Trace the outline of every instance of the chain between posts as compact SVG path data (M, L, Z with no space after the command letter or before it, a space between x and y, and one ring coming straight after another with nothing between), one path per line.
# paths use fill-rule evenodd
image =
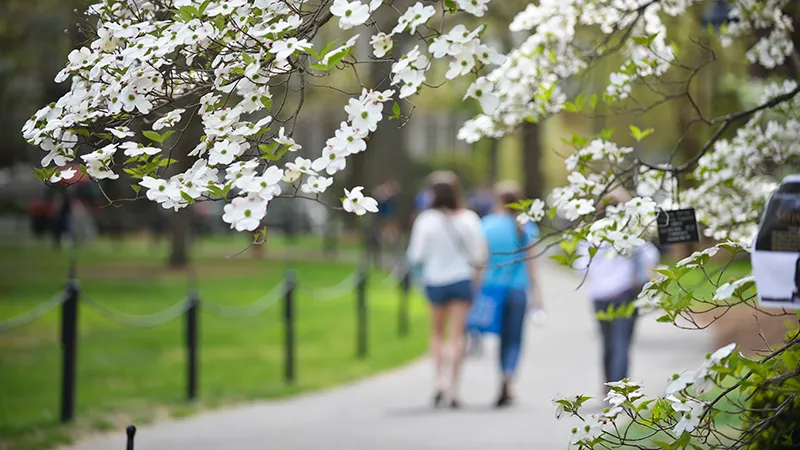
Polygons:
M67 301L67 297L64 292L60 292L57 294L53 295L50 299L31 310L4 321L0 322L0 334L31 324L48 313L58 308Z
M91 307L113 322L127 326L138 328L150 328L162 325L178 318L185 314L192 305L191 298L188 297L164 310L155 313L143 315L135 315L121 312L107 306L87 296L83 292L82 300L86 305Z
M217 317L228 320L242 320L251 318L261 314L278 304L282 296L284 290L282 285L278 285L263 296L250 304L238 306L221 305L217 303L202 299L201 303L206 310Z

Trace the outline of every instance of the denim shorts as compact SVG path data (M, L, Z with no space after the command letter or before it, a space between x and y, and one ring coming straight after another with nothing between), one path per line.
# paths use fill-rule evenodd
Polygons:
M463 280L452 284L437 286L426 286L425 291L429 301L432 305L442 306L452 301L471 302L473 297L472 280Z

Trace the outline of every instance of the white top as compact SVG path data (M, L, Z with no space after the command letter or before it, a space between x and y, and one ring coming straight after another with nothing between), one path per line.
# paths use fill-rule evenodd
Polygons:
M593 301L609 300L622 294L633 287L636 281L634 264L631 258L622 256L607 243L602 244L596 255L590 260L588 252L589 244L581 241L577 250L578 257L573 264L574 268L586 277L585 283L590 297ZM641 263L652 276L652 271L658 264L660 257L658 249L651 243L647 243L636 250L640 252Z
M449 215L435 209L428 209L419 214L413 225L407 255L411 265L422 265L422 280L425 285L434 286L441 286L474 278L476 269L484 264L487 253L486 245L479 216L473 211L464 209Z

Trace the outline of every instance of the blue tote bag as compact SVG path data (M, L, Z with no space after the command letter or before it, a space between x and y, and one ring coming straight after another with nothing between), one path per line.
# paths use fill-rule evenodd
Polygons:
M508 291L508 287L497 285L485 285L474 299L467 320L467 330L481 333L500 334L502 330L504 314L505 303Z
M506 300L510 289L509 285L521 267L525 265L525 262L515 262L508 272L507 281L501 284L488 284L484 285L479 293L475 297L467 318L467 330L482 333L495 334L499 335L502 330L504 320Z

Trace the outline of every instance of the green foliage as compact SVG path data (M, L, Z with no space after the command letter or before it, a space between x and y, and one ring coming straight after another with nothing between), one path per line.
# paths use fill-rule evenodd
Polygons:
M747 412L744 416L744 429L754 429L758 431L751 435L749 444L744 448L748 450L786 450L800 448L800 430L797 425L800 417L800 382L798 370L798 358L800 358L800 344L795 343L782 354L780 359L769 370L759 363L755 365L764 372L759 374L766 380L755 387L755 391L750 399ZM799 330L795 330L790 335L796 335Z

